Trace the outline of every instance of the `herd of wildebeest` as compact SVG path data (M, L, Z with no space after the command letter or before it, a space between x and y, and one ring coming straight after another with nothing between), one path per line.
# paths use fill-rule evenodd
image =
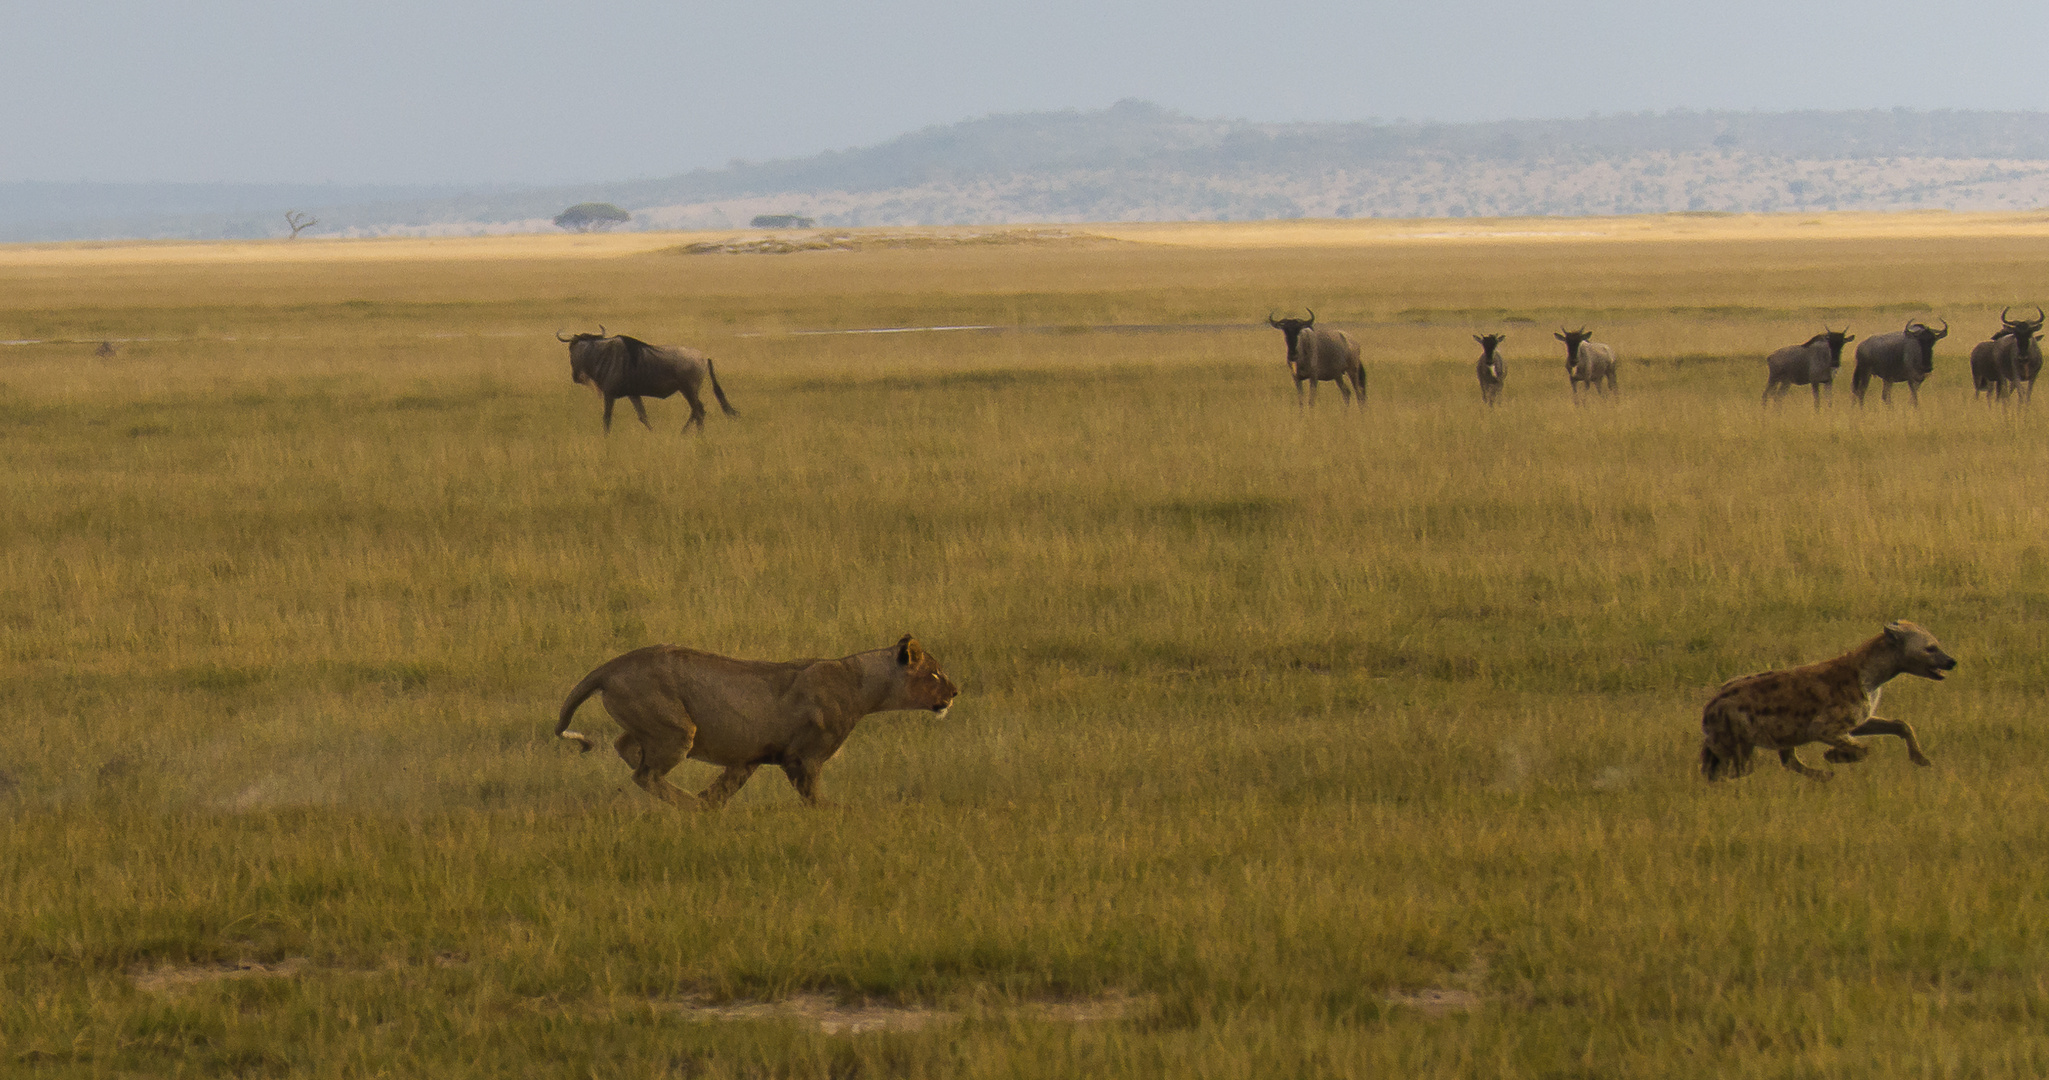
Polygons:
M702 428L706 411L698 392L707 380L726 415L738 415L718 383L712 358L698 350L681 346L658 346L624 335L608 335L601 325L597 334L555 335L570 347L572 379L597 390L604 400L603 426L609 432L616 399L628 398L642 424L651 427L642 400L683 394L692 409L683 429ZM1358 344L1345 331L1316 326L1313 309L1306 318L1266 318L1285 337L1287 365L1300 402L1313 405L1320 382L1335 382L1346 403L1365 400L1366 376ZM1970 363L1975 395L1992 400L2028 400L2044 360L2040 341L2046 317L2038 305L2035 318L2009 318L2011 307L2001 310L2001 329L1972 348ZM1893 384L1905 383L1916 406L1919 386L1932 373L1934 344L1950 332L1945 319L1938 330L1916 317L1897 330L1857 342L1851 390L1860 405L1873 378L1882 383L1881 398L1889 404ZM1764 403L1782 399L1794 386L1810 386L1817 410L1826 388L1831 395L1845 345L1859 340L1851 333L1824 327L1824 332L1769 354ZM1576 403L1584 391L1601 395L1618 394L1616 353L1610 345L1595 342L1585 325L1576 330L1561 329L1553 336L1565 346L1567 378ZM1507 376L1501 348L1507 334L1473 335L1483 350L1475 369L1483 402L1491 406L1499 402Z
M1317 382L1335 381L1349 404L1355 392L1363 403L1365 376L1357 344L1343 331L1316 327L1313 309L1307 319L1267 317L1269 325L1284 332L1288 363L1300 401L1308 383L1307 403L1314 403ZM2035 318L2009 319L2010 307L2001 311L2001 330L1972 348L1970 369L1976 393L1990 400L2027 400L2043 364L2040 338L2046 317L2038 305ZM1876 335L1857 344L1851 390L1860 405L1873 378L1882 382L1881 398L1888 403L1894 383L1906 383L1914 404L1918 405L1918 387L1932 373L1934 344L1950 332L1945 319L1939 329L1913 318L1899 331ZM1821 407L1824 387L1831 392L1845 345L1858 340L1853 334L1827 328L1804 343L1779 349L1767 357L1768 379L1762 398L1765 404L1784 397L1794 385L1811 387L1816 408ZM1617 392L1615 352L1611 346L1591 341L1591 332L1584 326L1576 330L1561 329L1553 336L1565 345L1567 377L1576 402L1584 390L1605 395ZM1505 386L1506 364L1500 349L1506 334L1473 335L1483 351L1475 367L1483 403L1496 405Z

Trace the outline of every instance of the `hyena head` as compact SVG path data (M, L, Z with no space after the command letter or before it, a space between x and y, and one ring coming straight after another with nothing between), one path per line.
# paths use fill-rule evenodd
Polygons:
M1955 668L1958 662L1946 653L1931 633L1911 622L1902 620L1887 624L1884 628L1884 636L1898 657L1900 671L1936 681L1944 680L1944 673Z

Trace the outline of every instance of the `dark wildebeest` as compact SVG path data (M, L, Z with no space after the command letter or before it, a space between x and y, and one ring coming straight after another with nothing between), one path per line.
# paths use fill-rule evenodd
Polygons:
M1484 403L1491 406L1497 403L1505 381L1505 364L1498 350L1500 343L1505 340L1506 335L1490 334L1485 336L1475 335L1474 340L1483 346L1483 354L1475 367Z
M1974 345L1971 356L1974 397L1980 393L2003 400L2010 394L2018 394L2024 403L2031 398L2032 386L2042 367L2043 359L2039 336L2047 319L2039 305L2036 319L2010 320L2007 316L2008 309L2003 309L2001 315L2003 327L1991 340Z
M1284 332L1287 346L1287 360L1298 394L1298 404L1302 403L1302 384L1309 382L1308 404L1314 405L1318 381L1335 381L1348 405L1355 390L1362 407L1365 399L1365 377L1358 346L1345 332L1314 327L1314 314L1312 309L1307 320L1290 318L1277 320L1270 314L1269 325Z
M1822 386L1829 386L1831 402L1834 373L1840 366L1840 355L1845 343L1856 340L1848 331L1838 332L1825 327L1825 333L1810 338L1805 344L1778 349L1768 357L1768 383L1763 396L1763 403L1770 403L1775 397L1782 400L1792 386L1806 385L1812 388L1816 410L1820 409Z
M725 415L738 416L719 385L711 357L688 347L652 345L628 336L607 336L602 325L598 334L578 334L564 339L558 330L557 339L569 345L573 382L594 387L604 398L604 432L609 433L616 398L629 398L642 424L652 430L641 398L666 398L681 391L692 410L682 429L687 432L694 423L702 431L706 410L699 397L700 387L707 378Z
M1946 319L1939 332L1916 320L1910 320L1902 331L1877 335L1858 344L1852 387L1855 401L1861 406L1870 381L1874 376L1883 382L1882 400L1889 405L1891 386L1897 382L1907 382L1913 405L1918 406L1918 387L1933 370L1932 352L1934 343L1948 334Z
M1567 369L1575 403L1579 403L1582 384L1598 393L1620 393L1617 389L1614 352L1611 346L1590 342L1591 332L1584 327L1576 331L1567 331L1562 328L1553 336L1566 344L1567 352Z

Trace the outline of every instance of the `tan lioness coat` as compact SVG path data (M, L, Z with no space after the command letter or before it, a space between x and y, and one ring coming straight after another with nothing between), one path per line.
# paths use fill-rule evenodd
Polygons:
M782 662L740 660L671 645L650 646L619 656L591 672L573 689L561 708L555 734L592 750L592 740L568 728L576 709L593 694L602 694L603 705L625 730L614 742L618 755L634 768L634 781L652 794L676 805L716 808L724 804L761 765L779 765L807 803L817 804L819 769L835 755L862 716L891 710L926 710L944 716L959 690L915 639L907 634L897 645L833 660L810 659ZM687 757L726 768L702 794L694 797L668 783L664 777Z
M1702 718L1703 740L1700 758L1702 773L1710 780L1739 777L1752 770L1754 748L1776 749L1784 767L1818 780L1829 780L1831 773L1805 765L1795 754L1799 746L1819 741L1830 746L1823 756L1832 763L1860 762L1870 751L1855 735L1888 734L1903 738L1916 765L1930 765L1911 726L1874 715L1883 684L1901 673L1939 681L1958 664L1927 631L1908 621L1887 623L1880 635L1836 658L1790 669L1742 676L1726 682L1705 707Z

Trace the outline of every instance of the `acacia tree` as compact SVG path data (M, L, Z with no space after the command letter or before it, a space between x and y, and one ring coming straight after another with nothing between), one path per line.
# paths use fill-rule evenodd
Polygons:
M317 224L317 219L312 218L301 212L295 210L286 212L285 220L291 231L289 239L294 239L303 230Z
M629 213L610 203L586 202L571 206L553 219L553 225L575 232L602 231L616 224L627 222L632 217Z

